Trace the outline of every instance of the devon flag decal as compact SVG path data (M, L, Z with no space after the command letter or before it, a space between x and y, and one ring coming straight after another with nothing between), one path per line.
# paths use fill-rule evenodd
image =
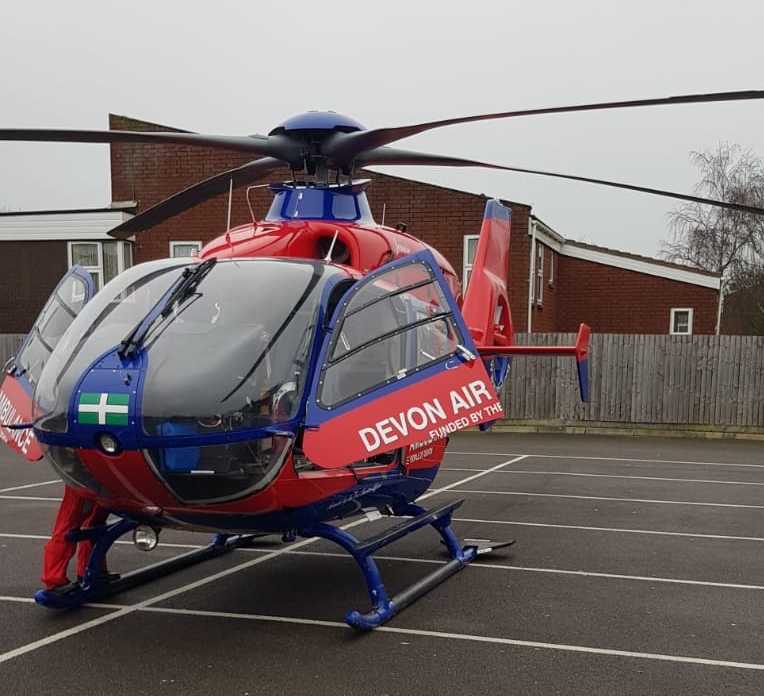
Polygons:
M111 393L81 393L77 411L79 425L105 425L124 426L128 424L129 394Z

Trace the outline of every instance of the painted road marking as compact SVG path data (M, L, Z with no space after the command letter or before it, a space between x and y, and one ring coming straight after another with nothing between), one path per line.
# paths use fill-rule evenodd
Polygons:
M572 499L627 502L654 504L718 507L744 509L764 509L764 505L737 504L731 503L702 502L669 500L647 499L594 496L536 493L530 492L521 492L461 489L456 492L469 494L542 497Z
M712 479L695 479L630 475L586 473L576 472L536 470L516 470L501 471L495 473L508 474L535 475L570 476L575 477L601 478L635 480L689 483L696 483L730 485L747 486L764 486L764 482L729 481ZM476 471L473 469L449 469L449 471L457 471L461 472L470 471Z
M113 613L92 620L0 654L0 663L42 648L69 637L118 619L166 600L267 561L318 541L319 538L313 537L270 552L241 564L179 587L133 605L123 606ZM503 467L524 459L524 455L501 463L492 468L446 486L433 490L422 496L418 500L428 498L493 472ZM366 519L362 517L340 528L347 529L366 523Z
M43 486L62 483L61 479L56 479L54 480L48 481L18 486L2 489L0 489L0 494L5 493L26 489Z

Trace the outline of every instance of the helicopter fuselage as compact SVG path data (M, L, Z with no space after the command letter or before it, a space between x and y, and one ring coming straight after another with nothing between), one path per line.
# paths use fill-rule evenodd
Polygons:
M40 373L26 372L35 382L35 434L60 476L121 516L154 525L233 532L281 531L353 515L366 508L400 510L423 493L432 482L446 450L445 430L427 433L394 449L388 418L375 424L388 445L340 466L316 466L302 451L303 430L317 426L306 422L306 402L325 382L350 383L350 391L335 402L340 407L351 398L374 399L374 390L442 360L439 350L452 352L468 338L453 316L462 300L458 277L444 256L405 231L377 225L370 216L363 182L336 187L273 185L274 202L264 220L234 228L205 246L197 259L173 259L141 264L120 275L86 304ZM364 357L365 366L351 358L332 378L319 376L333 316L356 283L382 266L395 268L373 292L390 296L364 305L380 335L364 347L345 350ZM400 412L400 433L428 425L418 407ZM405 261L425 251L440 280L418 262ZM352 329L334 331L347 344ZM369 370L382 374L367 383Z

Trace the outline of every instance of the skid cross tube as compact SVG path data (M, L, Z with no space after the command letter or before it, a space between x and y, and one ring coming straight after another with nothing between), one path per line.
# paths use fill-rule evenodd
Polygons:
M463 547L451 528L451 518L453 511L463 503L463 499L429 510L411 503L395 513L414 516L365 540L360 541L347 532L327 523L316 523L300 531L302 537L320 537L336 543L351 554L363 572L372 606L372 610L364 614L357 611L348 612L345 619L350 626L363 632L377 627L460 569L476 557L477 549L471 546ZM403 590L391 600L388 596L378 566L371 556L375 551L427 525L431 525L439 532L451 556L451 560Z
M217 534L211 543L206 546L180 555L127 573L114 580L105 580L102 571L107 552L120 537L136 528L138 523L124 518L104 526L78 530L67 534L69 541L80 541L84 539L92 539L94 543L83 578L77 583L73 583L70 591L63 593L45 590L38 591L34 597L37 603L50 608L61 609L73 608L108 597L120 592L170 574L223 554L248 543L259 534L235 535Z

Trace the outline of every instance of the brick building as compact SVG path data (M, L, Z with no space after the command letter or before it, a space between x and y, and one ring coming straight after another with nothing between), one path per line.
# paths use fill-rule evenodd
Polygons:
M574 332L583 320L597 333L714 333L717 320L719 277L666 262L566 240L533 215L529 205L504 200L512 210L512 234L509 275L509 295L516 332ZM438 248L465 279L468 275L487 197L364 170L356 176L372 180L367 195L376 221L392 226L404 221L410 233ZM140 211L193 184L249 161L249 157L214 150L176 145L153 146L129 144L111 145L112 200L134 202L115 205L99 214L112 215L115 227L129 205ZM0 215L0 280L5 286L25 266L40 269L25 295L9 302L6 292L0 300L0 333L26 332L47 295L73 259L71 242L79 239L74 218L66 236L56 244L29 228L26 235L12 236L2 225L9 217ZM116 247L103 229L97 247L87 249L87 259L97 265L88 266L105 279L117 266L172 255L185 255L216 237L226 229L229 205L227 194L201 204L148 231L137 235L132 246ZM264 216L272 196L266 186L235 190L230 211L232 227ZM174 130L159 125L112 115L109 128L128 130ZM290 179L288 171L275 171L267 182ZM103 264L116 253L118 260L107 269Z
M48 297L60 279L72 265L77 264L89 269L97 288L132 264L132 243L116 241L107 233L130 216L126 208L117 205L104 209L53 211L30 213L0 213L0 334L27 333Z

